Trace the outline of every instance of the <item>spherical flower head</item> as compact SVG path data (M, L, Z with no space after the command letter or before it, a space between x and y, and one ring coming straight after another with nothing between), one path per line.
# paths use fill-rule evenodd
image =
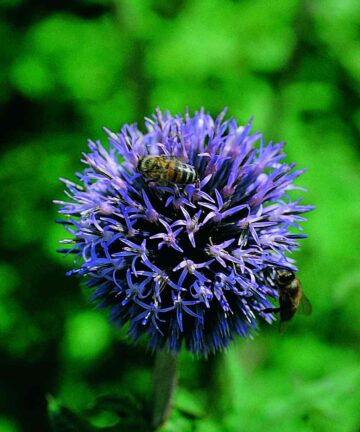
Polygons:
M297 188L292 182L304 171L284 162L283 143L265 145L261 133L250 133L251 121L245 126L239 126L234 118L224 121L225 111L214 119L202 110L191 117L186 112L184 117L162 114L158 109L152 119L146 119L146 132L142 134L136 125L125 125L118 134L108 131L109 145L108 151L98 142L89 142L90 153L83 155L85 171L77 174L78 183L64 180L71 202L58 201L67 220L60 221L73 237L62 242L71 244L71 248L61 251L76 254L75 268L68 273L85 276L86 284L93 289L93 298L100 306L110 308L110 319L121 326L128 325L129 338L136 340L146 333L149 345L154 349L166 347L177 352L183 343L193 353L205 355L225 348L236 335L247 336L252 334L259 318L270 323L275 317L263 310L272 306L270 300L278 296L274 281L274 271L279 268L298 270L287 254L298 247L296 240L306 236L294 233L304 219L301 215L313 207L300 205L300 200L292 201L286 192ZM151 155L161 161L155 174L145 173L140 167L144 157ZM197 173L195 178L184 173L190 170Z

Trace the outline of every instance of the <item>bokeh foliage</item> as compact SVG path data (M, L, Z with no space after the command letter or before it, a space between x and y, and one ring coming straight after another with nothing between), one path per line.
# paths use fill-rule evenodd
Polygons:
M276 327L262 327L254 341L238 341L226 354L201 362L182 352L180 360L180 382L172 417L162 432L263 431L283 431L356 432L360 426L360 253L360 184L359 141L360 43L359 39L360 3L356 0L286 0L280 1L254 0L78 0L74 1L4 0L0 5L1 69L0 103L2 142L0 165L1 202L0 225L3 254L0 263L0 432L50 431L47 404L57 430L145 430L147 424L134 423L140 416L127 397L141 401L149 399L152 359L142 345L129 346L124 332L108 326L106 315L87 304L88 292L82 292L77 281L63 276L72 261L56 254L57 241L64 237L63 229L52 222L58 217L50 200L63 197L59 177L73 178L73 173L80 168L80 153L86 149L86 138L105 139L102 126L117 130L124 122L140 122L158 106L176 113L204 107L214 115L227 105L230 114L245 122L254 114L254 129L263 131L267 140L286 140L288 159L309 170L300 183L309 189L304 203L317 205L304 229L310 235L296 256L305 292L312 301L314 312L309 320L298 316L284 337L279 336Z

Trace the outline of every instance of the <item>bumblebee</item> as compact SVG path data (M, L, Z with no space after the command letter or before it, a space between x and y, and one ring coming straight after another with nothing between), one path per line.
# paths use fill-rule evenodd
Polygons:
M312 307L310 302L304 294L299 280L292 271L285 269L276 270L275 284L279 292L279 307L264 309L263 312L268 313L280 313L280 324L279 329L280 333L283 333L286 327L286 323L292 319L296 312L302 313L308 316L312 311Z
M148 155L139 159L137 170L147 179L163 183L167 182L177 184L189 184L198 181L198 176L194 167L188 164L185 164L175 157L162 155L161 156L155 155Z

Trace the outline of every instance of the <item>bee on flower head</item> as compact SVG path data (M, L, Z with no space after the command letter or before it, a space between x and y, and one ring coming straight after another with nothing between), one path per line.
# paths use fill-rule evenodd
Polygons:
M279 292L279 307L263 309L263 312L268 313L275 313L279 312L280 316L280 324L279 329L280 333L283 333L286 327L286 322L291 320L297 312L307 315L311 314L312 310L311 303L303 293L301 284L298 278L296 277L294 272L286 269L280 269L276 271L275 280L275 285Z
M168 182L181 185L193 183L198 181L198 174L193 166L182 162L177 158L173 156L157 155L147 155L139 159L137 167L138 171L147 179L164 183Z

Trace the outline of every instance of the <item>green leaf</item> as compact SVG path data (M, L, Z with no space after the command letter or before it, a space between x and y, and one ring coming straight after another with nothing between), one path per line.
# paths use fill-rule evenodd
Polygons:
M74 412L62 405L59 401L55 399L51 396L48 396L48 411L53 429L54 432L95 432L96 430L80 416Z

